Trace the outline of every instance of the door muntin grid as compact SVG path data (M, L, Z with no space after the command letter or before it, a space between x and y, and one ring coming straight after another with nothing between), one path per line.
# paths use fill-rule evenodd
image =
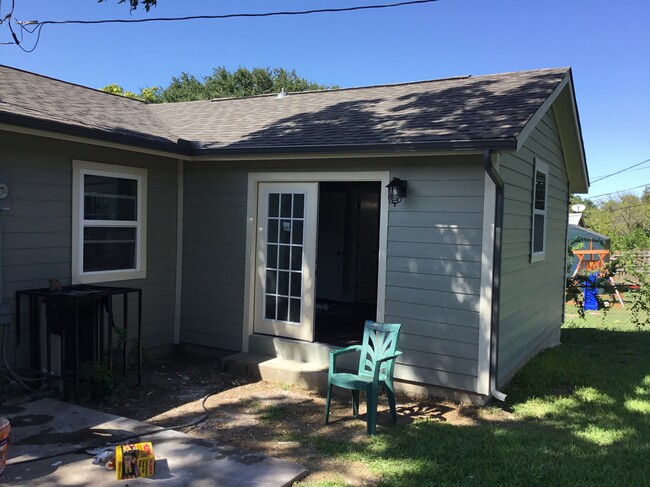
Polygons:
M301 315L303 283L305 193L272 192L268 194L268 207L266 245L265 286L264 295L264 318L296 325L300 325Z

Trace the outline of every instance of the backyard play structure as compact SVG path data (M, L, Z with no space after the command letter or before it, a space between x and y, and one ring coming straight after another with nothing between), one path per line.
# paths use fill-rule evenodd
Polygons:
M584 310L596 310L599 308L598 303L599 300L598 295L599 288L594 283L598 275L605 267L606 263L609 259L610 253L609 249L593 249L593 241L589 241L589 249L573 249L572 253L577 257L578 261L575 269L572 275L573 278L580 272L586 272L589 276L584 282ZM623 297L619 291L613 278L609 276L608 280L611 284L613 288L612 297L624 308ZM610 301L600 299L605 307L609 307Z

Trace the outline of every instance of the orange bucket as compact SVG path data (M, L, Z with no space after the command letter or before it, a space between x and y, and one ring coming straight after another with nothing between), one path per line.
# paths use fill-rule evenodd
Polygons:
M11 443L11 427L9 421L5 418L0 418L0 478L4 471L6 463L6 459L7 451Z

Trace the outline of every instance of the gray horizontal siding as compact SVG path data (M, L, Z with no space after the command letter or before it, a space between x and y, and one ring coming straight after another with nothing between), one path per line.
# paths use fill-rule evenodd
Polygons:
M181 342L239 351L242 345L244 298L244 284L248 170L244 168L223 168L212 165L187 163L184 172L183 273Z
M0 146L2 150L0 161L0 172L10 175L11 210L1 215L3 222L2 280L4 301L11 304L13 310L15 291L46 287L49 278L55 278L65 285L71 283L71 245L72 221L71 208L72 160L76 159L110 164L129 165L148 169L148 193L147 210L148 218L147 279L105 283L115 286L139 287L143 289L143 346L148 347L173 343L174 316L175 311L177 164L176 160L81 144L0 132ZM26 321L21 321L24 325L20 349L17 354L20 360L27 359L27 332ZM136 315L131 315L131 323L135 323ZM135 304L130 308L135 314ZM11 326L11 338L15 331Z
M499 382L506 380L553 336L557 335L562 318L562 313L565 267L565 243L567 223L568 184L561 147L552 113L548 111L519 152L501 157L499 170L505 183L505 219L503 235L503 258L501 288L500 326L499 343ZM546 257L543 261L530 263L531 242L532 182L535 156L549 164L549 179L547 209Z
M386 321L403 323L399 347L403 352L394 373L400 379L466 390L476 390L478 367L478 334L482 240L484 172L477 157L474 165L455 166L452 158L438 158L432 166L403 169L395 175L408 180L408 196L397 207L389 206L385 316Z

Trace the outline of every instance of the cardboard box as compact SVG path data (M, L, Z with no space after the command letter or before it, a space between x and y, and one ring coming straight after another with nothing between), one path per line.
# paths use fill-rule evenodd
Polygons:
M152 443L150 442L122 445L116 446L115 467L117 475L117 479L130 479L142 477L152 477L154 474L155 464L155 460Z

